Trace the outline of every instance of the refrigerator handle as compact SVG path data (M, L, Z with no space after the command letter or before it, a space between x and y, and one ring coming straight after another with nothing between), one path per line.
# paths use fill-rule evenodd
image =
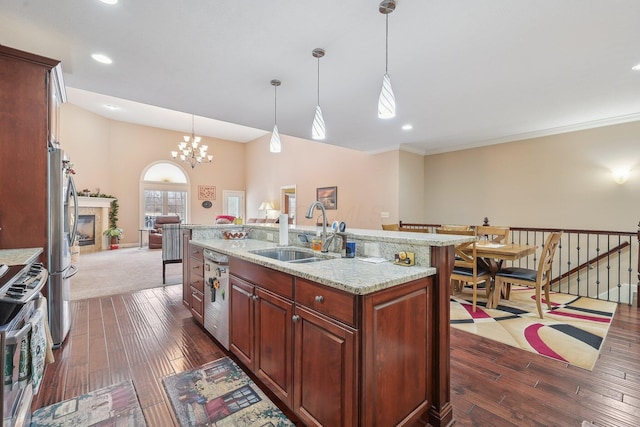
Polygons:
M68 270L70 271L70 274L65 275L63 278L63 279L67 279L73 277L78 271L78 267L75 265L71 264Z
M70 236L69 246L73 246L74 243L77 236L77 230L79 214L78 200L78 196L77 191L73 177L69 174L69 196L73 197L74 205L74 213L73 228L72 232Z

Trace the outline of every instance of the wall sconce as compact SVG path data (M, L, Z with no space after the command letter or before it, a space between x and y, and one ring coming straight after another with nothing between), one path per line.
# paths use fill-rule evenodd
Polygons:
M613 178L616 183L621 184L625 183L628 179L630 174L630 170L626 168L615 168L617 169L612 169L611 172Z
M269 202L265 201L261 203L259 207L259 210L264 210L265 212L265 221L268 217L268 211L270 210L274 210L274 205Z

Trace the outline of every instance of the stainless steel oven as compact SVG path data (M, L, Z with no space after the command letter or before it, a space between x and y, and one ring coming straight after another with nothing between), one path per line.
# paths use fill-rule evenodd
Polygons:
M46 303L39 293L48 280L48 273L42 264L0 266L0 294L0 359L3 363L3 382L0 392L2 399L2 413L3 427L26 426L30 424L32 399L34 392L34 377L38 385L44 371L46 344Z

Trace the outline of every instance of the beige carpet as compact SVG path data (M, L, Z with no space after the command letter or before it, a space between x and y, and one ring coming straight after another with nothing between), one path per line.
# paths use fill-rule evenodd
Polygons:
M123 293L138 290L182 283L182 263L166 264L166 283L162 284L162 251L158 249L151 250L147 248L132 247L134 248L123 248L86 254L80 254L76 264L79 270L77 274L71 278L71 299L75 300Z

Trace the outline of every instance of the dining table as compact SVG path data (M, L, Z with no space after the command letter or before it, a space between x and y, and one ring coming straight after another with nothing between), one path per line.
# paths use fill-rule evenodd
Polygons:
M501 290L495 289L495 276L502 266L505 261L514 261L535 253L537 246L524 244L504 244L489 242L478 242L476 245L476 255L489 269L491 276L490 290L488 295L487 308L496 308L500 300Z

